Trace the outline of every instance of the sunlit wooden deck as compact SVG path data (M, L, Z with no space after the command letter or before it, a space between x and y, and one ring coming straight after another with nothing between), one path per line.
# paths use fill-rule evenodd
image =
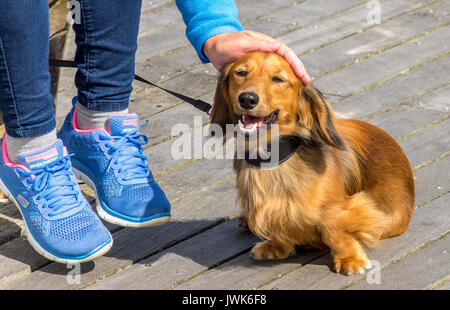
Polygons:
M150 122L143 130L150 139L145 151L149 155L152 172L172 203L173 220L165 226L142 229L124 228L108 224L114 239L114 246L105 256L81 265L80 281L68 281L69 268L65 265L48 261L33 250L23 235L23 224L19 211L7 200L0 203L0 289L366 289L450 289L450 207L450 119L450 2L443 0L407 0L381 1L381 19L379 24L370 23L367 17L370 12L369 1L355 0L320 1L316 0L237 0L241 20L247 29L265 32L288 44L300 56L317 86L327 97L339 117L366 120L389 132L403 147L413 167L416 180L416 209L407 232L399 237L382 241L381 246L368 252L370 258L380 263L381 271L379 285L366 275L346 277L332 271L329 253L312 250L299 250L297 255L286 260L273 262L257 262L250 257L249 251L258 239L237 227L238 206L235 202L234 176L231 161L206 159L174 160L170 154L173 142L180 137L171 137L172 126L183 123L193 128L195 116L202 117L202 127L208 122L207 116L189 105L155 88L135 81L130 110ZM172 0L144 0L137 56L137 73L167 88L211 102L214 92L217 73L211 65L201 65L184 34L185 26ZM59 126L70 107L71 99L76 94L73 69L62 69L56 105ZM73 33L69 33L64 59L72 59L75 51ZM83 184L83 191L93 203L93 192Z

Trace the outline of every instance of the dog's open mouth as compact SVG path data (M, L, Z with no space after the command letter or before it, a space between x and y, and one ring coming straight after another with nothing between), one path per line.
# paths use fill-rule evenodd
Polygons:
M263 127L263 125L267 128L277 120L278 116L278 109L270 114L264 117L261 117L253 116L249 114L243 114L239 116L238 121L239 128L243 131L249 133L255 132L259 130L262 125Z

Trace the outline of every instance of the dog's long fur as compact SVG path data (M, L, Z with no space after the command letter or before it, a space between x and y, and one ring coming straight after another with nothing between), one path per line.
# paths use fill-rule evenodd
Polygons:
M367 123L356 120L336 119L330 106L322 94L312 86L303 86L284 59L277 55L258 52L249 54L224 68L218 83L210 122L218 124L224 128L226 124L236 124L239 115L245 113L261 117L269 114L275 110L279 111L277 123L281 135L295 134L301 137L304 142L290 159L273 169L265 170L249 165L245 160L235 159L234 166L237 176L238 201L242 210L242 218L252 232L266 240L257 244L252 250L252 255L257 259L282 259L294 253L296 245L307 245L319 248L329 248L334 261L335 271L350 275L362 272L371 265L362 245L371 246L381 239L401 234L407 229L414 207L414 187L413 174L409 161L396 141L381 129ZM237 98L244 90L257 93L261 100L253 110L245 110L240 106ZM273 76L282 77L282 82L273 80ZM235 74L241 71L247 72L245 77Z

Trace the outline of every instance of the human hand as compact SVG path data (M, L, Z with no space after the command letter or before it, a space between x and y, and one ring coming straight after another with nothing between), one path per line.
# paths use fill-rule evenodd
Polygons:
M270 53L274 52L285 58L290 65L294 72L301 80L304 85L309 85L311 80L303 64L294 51L284 44L265 34L248 30L243 31L219 34L208 39L203 46L203 52L217 70L221 70L225 65L238 59L248 53L258 51Z

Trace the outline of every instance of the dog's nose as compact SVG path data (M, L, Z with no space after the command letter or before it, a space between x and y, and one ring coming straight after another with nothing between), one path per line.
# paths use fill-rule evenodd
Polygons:
M259 100L259 98L257 94L252 92L242 92L239 96L238 100L239 102L241 107L245 109L253 109L258 104Z

